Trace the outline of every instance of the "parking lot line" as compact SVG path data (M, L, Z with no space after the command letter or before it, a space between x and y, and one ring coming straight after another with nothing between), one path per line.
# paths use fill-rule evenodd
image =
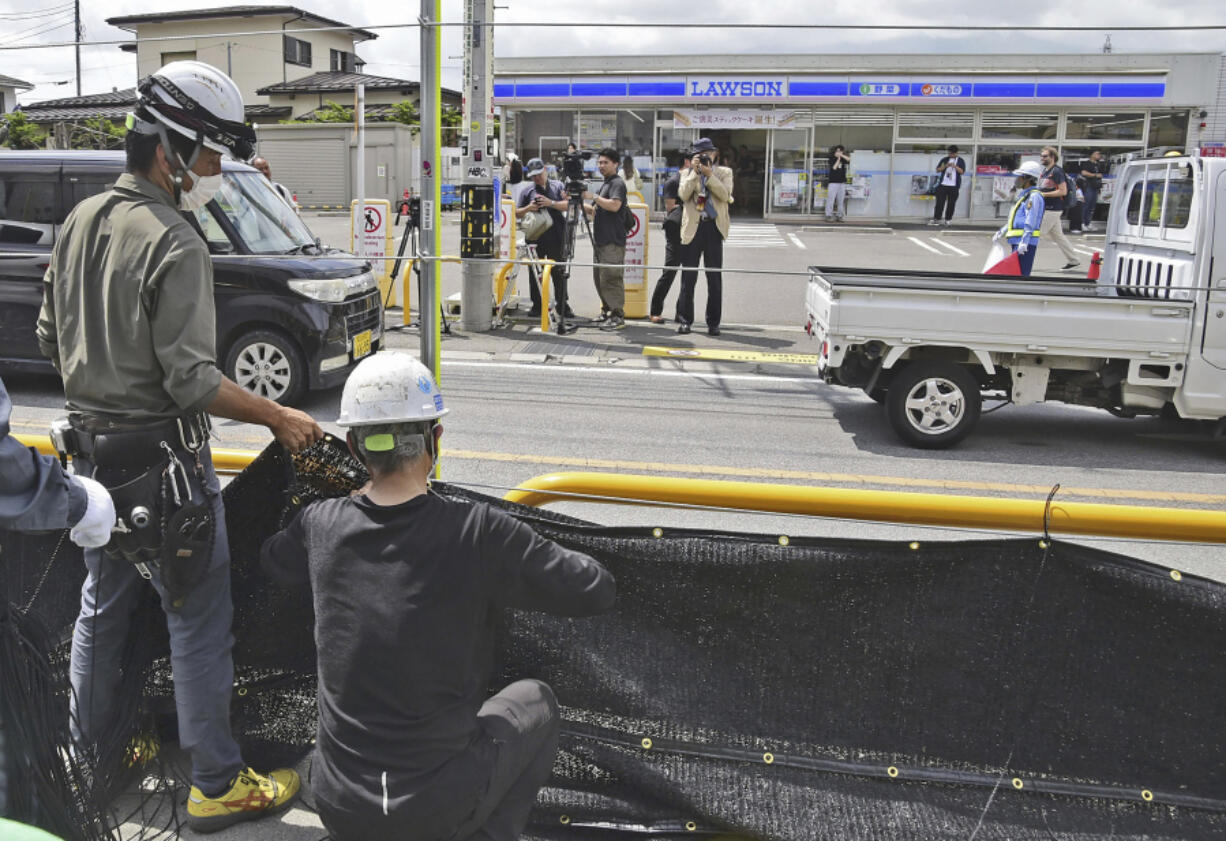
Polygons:
M963 257L970 257L969 253L937 237L933 237L929 240Z
M919 246L933 253L939 254L943 256L945 253L929 245L918 238L913 236L908 236L909 240Z
M806 247L800 239L793 233L789 233L787 236L797 247L802 249L806 249Z

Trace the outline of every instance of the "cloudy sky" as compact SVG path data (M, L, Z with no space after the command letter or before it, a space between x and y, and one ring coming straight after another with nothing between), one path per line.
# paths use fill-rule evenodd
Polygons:
M1035 10L1024 23L1043 26L1102 26L1092 32L979 33L948 30L950 24L998 25L1022 22L1016 4L984 4L976 0L955 0L921 5L900 0L856 0L825 4L817 15L813 0L713 0L704 4L661 4L656 0L624 0L605 4L600 14L616 22L648 24L634 29L504 27L495 34L497 56L566 55L632 55L696 53L990 53L1099 52L1109 34L1114 52L1226 51L1226 30L1191 32L1122 32L1117 27L1226 24L1226 7L1218 0L1171 0L1163 5L1147 0L1084 0L1078 3L1033 3ZM72 39L72 0L0 0L0 73L37 85L19 98L24 103L75 95L74 56L71 47L35 48ZM421 6L413 0L386 7L349 0L289 0L296 7L379 33L379 39L358 46L368 73L417 80L418 34L416 28L378 29L379 25L412 23ZM208 0L111 0L83 3L84 41L115 41L130 35L104 23L107 17L229 5ZM112 44L82 47L83 93L97 93L135 85L135 59ZM497 22L585 21L594 19L594 4L553 0L498 0ZM812 23L924 25L925 31L715 30L670 26L700 7L702 21L709 23ZM458 27L444 30L444 85L459 88L462 63ZM461 0L444 0L444 21L462 21ZM990 5L1006 10L999 16L989 10Z

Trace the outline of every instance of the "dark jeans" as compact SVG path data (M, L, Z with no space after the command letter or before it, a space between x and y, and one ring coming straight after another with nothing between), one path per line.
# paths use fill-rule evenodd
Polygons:
M1037 244L1032 242L1029 246L1026 254L1018 254L1021 275L1030 277L1037 252ZM1012 245L1012 251L1017 252L1017 245Z
M1083 207L1080 203L1069 206L1066 210L1065 215L1069 222L1069 232L1078 232L1082 230L1083 226Z
M448 785L463 785L470 792L485 792L481 797L450 796L458 792L445 792L449 796L429 798L431 803L406 803L404 810L385 807L384 814L358 815L336 812L317 794L320 818L334 841L516 841L526 824L538 792L550 775L556 753L561 723L556 698L548 685L534 679L514 682L484 703L477 715L481 733L470 748L490 769L488 775L461 781L449 781ZM467 804L464 812L447 816L440 801ZM426 808L425 827L422 817L408 818L405 813ZM390 775L384 778L396 803L395 779Z
M704 265L708 288L706 311L706 321L708 329L720 326L722 311L722 256L723 238L715 221L699 221L696 232L691 242L682 246L681 261L683 268L681 279L681 289L677 304L677 321L688 325L694 322L694 294L697 281L697 269L700 259Z
M650 316L662 316L666 297L677 274L676 268L666 268L658 279L654 288L650 309ZM665 267L676 267L680 265L682 248L679 237L666 236Z
M951 220L954 213L959 191L957 187L942 185L937 185L935 195L934 220L940 220L943 213L946 221Z
M552 289L551 297L559 311L563 312L562 304L567 296L567 267L557 264L562 255L562 240L558 237L542 238L536 245L537 256L542 259L548 258L555 261L555 265L550 274ZM540 311L542 304L540 286L535 267L529 264L529 291L533 309ZM569 309L568 302L565 309Z
M1083 224L1087 226L1092 223L1094 211L1098 200L1098 190L1090 186L1085 186L1082 191L1084 198L1084 205L1082 215Z

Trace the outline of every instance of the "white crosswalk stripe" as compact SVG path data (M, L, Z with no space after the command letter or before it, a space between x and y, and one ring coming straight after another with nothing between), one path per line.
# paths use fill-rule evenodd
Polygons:
M1073 250L1092 257L1095 253L1099 253L1094 250L1074 245Z
M741 248L786 248L788 244L774 224L761 224L731 223L729 234L724 247Z
M931 237L930 240L935 243L963 257L970 257L969 253L939 238Z
M909 240L920 247L930 252L944 255L945 253L914 236L908 236L908 240Z

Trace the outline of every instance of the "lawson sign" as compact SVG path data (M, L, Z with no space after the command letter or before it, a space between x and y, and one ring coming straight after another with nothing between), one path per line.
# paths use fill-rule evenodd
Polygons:
M691 99L716 98L746 99L750 98L759 100L776 98L783 99L787 93L787 77L738 78L726 77L697 77L691 76L687 78L686 96Z

